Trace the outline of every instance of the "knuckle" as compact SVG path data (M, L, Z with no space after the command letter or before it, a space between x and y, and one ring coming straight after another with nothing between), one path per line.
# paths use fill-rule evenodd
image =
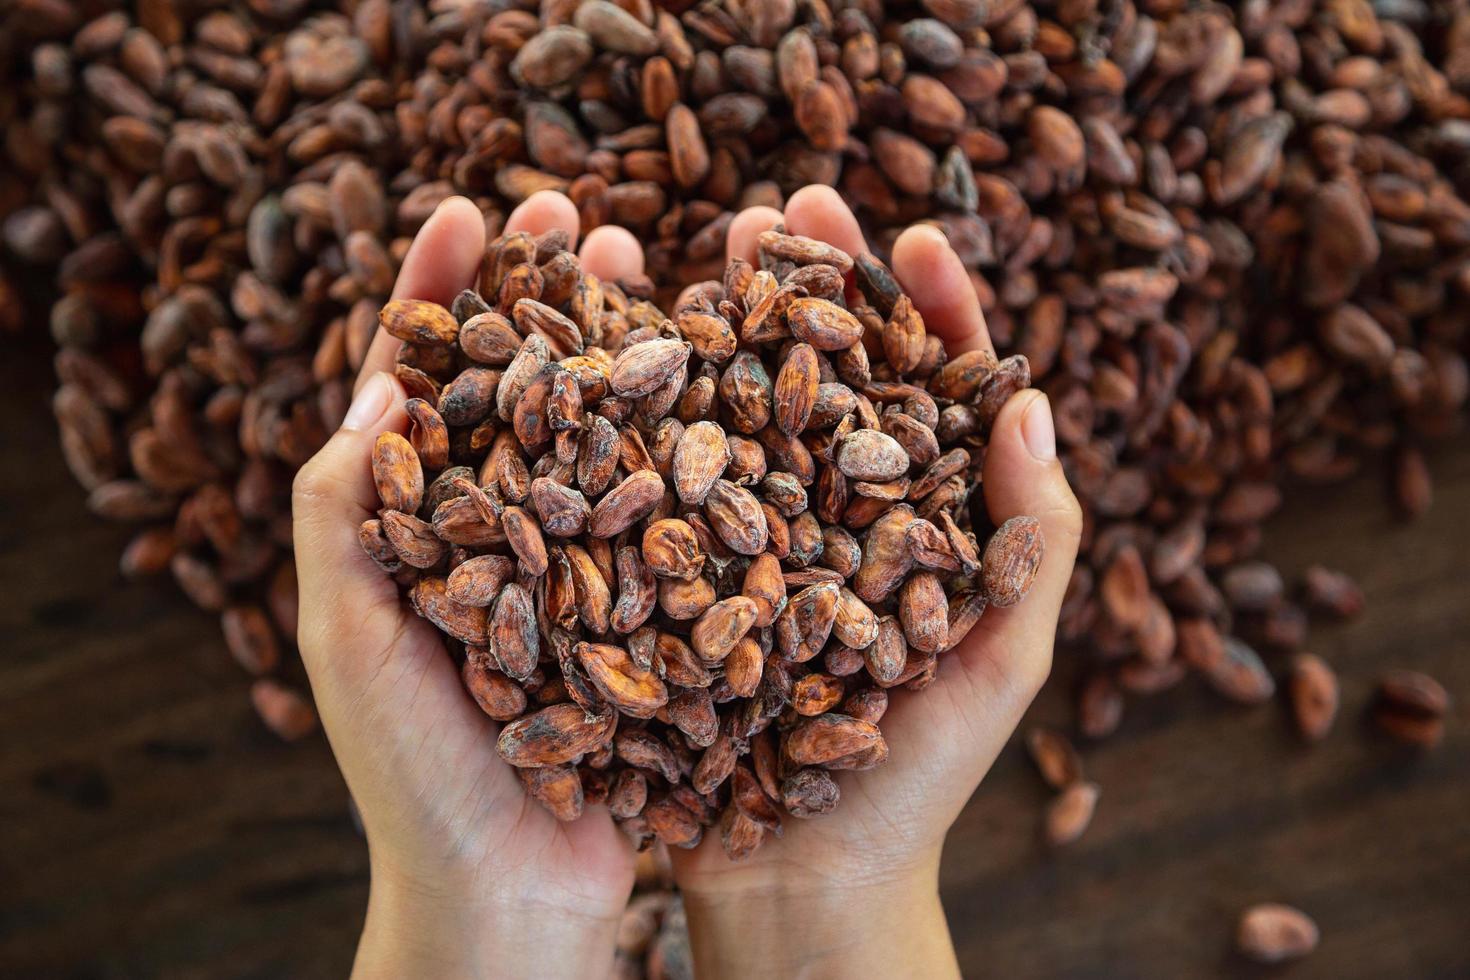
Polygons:
M292 499L293 509L299 512L311 511L324 502L334 498L339 481L331 475L319 454L299 470L292 481Z
M1049 510L1049 523L1070 542L1074 543L1080 538L1083 527L1084 519L1081 506L1070 486L1062 482L1057 491L1056 498Z
M1053 661L1051 645L1048 641L1042 650L1036 651L1034 655L1022 659L1022 664L1017 681L1018 694L1023 704L1029 704L1038 694L1050 676Z
M1039 643L1011 638L1006 641L1003 655L983 658L978 661L978 683L996 699L996 704L1003 712L1012 714L1018 718L1037 695L1049 677L1052 665L1052 644L1048 641Z

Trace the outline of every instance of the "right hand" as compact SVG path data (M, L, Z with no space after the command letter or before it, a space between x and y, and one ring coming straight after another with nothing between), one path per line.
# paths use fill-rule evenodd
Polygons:
M293 490L294 539L300 585L299 645L327 735L361 815L369 846L372 882L368 913L355 969L358 976L586 976L610 968L615 931L633 884L634 854L604 808L592 808L578 821L563 824L526 795L514 770L496 754L497 727L467 694L437 629L407 608L394 581L367 558L356 531L380 506L369 462L374 442L382 431L405 431L404 393L392 373L398 342L380 329L367 355L351 408L341 428L298 473ZM426 299L448 306L459 291L474 284L485 247L484 218L469 200L451 197L422 226L403 264L393 296ZM589 235L580 252L585 268L611 279L642 273L643 253L628 231L607 227ZM535 195L512 214L506 230L539 234L560 227L577 241L578 215L568 198L549 193Z

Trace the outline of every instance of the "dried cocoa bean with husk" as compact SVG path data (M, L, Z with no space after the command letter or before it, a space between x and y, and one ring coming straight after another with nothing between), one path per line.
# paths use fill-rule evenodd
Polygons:
M611 489L592 509L587 532L597 538L611 538L651 512L662 496L664 489L663 481L655 471L640 470L633 473Z
M586 498L578 491L545 477L539 477L531 481L530 496L544 532L555 537L568 538L583 534L592 514Z
M644 623L653 610L657 595L654 576L637 548L627 547L618 550L617 557L618 599L610 620L610 625L620 634L630 634Z
M847 588L839 588L836 611L833 623L833 635L846 646L860 650L866 648L878 638L878 618L871 608Z
M624 769L616 775L609 789L607 805L613 816L618 819L627 820L641 813L647 798L647 779L638 769Z
M664 519L650 523L644 532L642 542L642 557L654 574L662 577L689 580L698 576L704 565L704 557L693 529L686 522L675 519Z
M1312 607L1340 618L1352 618L1361 612L1365 604L1363 591L1351 578L1344 573L1331 570L1315 564L1304 571L1303 582L1306 601Z
M782 782L780 799L787 812L798 818L814 817L831 811L837 807L840 799L840 791L835 781L826 770L816 767L808 767L796 770Z
M888 598L898 586L911 567L913 559L908 543L907 529L914 519L912 508L901 504L885 512L867 529L861 563L854 578L853 591L862 599L870 603L878 603Z
M610 739L616 726L617 715L610 711L602 716L589 716L580 706L573 704L560 704L547 707L508 724L502 729L497 742L497 748L502 758L519 768L537 768L569 762L600 746Z
M806 427L817 398L820 373L817 355L811 345L796 344L788 353L777 375L773 392L775 422L779 429L788 436L800 434Z
M265 611L257 607L237 606L225 610L222 615L221 622L226 642L234 659L250 673L258 676L272 672L281 661L280 647Z
M771 419L772 383L766 369L752 351L737 352L723 372L718 389L719 396L730 415L730 422L739 433L751 434L761 431Z
M735 596L716 603L706 610L695 623L690 636L691 646L705 663L713 663L723 660L735 645L755 623L759 610L754 600L743 596Z
M382 531L392 549L403 563L418 569L429 569L439 565L448 553L448 546L436 533L432 525L410 514L404 514L394 510L383 510L381 521Z
M702 505L714 485L730 462L732 455L725 432L715 422L701 421L688 426L678 441L673 460L673 483L680 500L689 505Z
M615 645L595 643L578 643L574 650L576 657L599 692L622 713L637 718L649 718L669 701L669 694L664 684L650 668L637 666L624 648Z
M704 514L711 527L727 547L740 554L751 555L759 554L766 546L769 536L766 516L753 494L736 484L721 479L715 481L705 498Z
M411 515L418 510L424 493L423 468L414 448L407 439L395 432L384 432L377 437L373 452L373 477L384 509Z
M537 636L534 604L530 592L519 583L511 582L502 589L495 601L488 620L488 639L491 656L512 679L525 680L535 669L539 647Z
M859 429L846 436L837 444L834 455L837 468L849 479L872 482L882 482L896 479L904 474L910 466L910 459L903 447L891 436L873 429Z
M729 685L732 693L737 697L749 698L756 693L763 674L764 654L755 640L748 636L738 641L726 657L724 663L726 681Z
M584 804L583 785L575 768L563 765L549 765L542 767L520 767L517 772L528 795L547 809L559 820L568 821L574 820L582 815Z
M384 307L379 317L380 327L391 336L408 343L430 346L453 344L459 336L460 324L447 309L432 302L414 299L393 300Z
M1031 380L1029 363L1023 355L1015 355L1002 360L986 377L979 388L979 399L976 404L980 426L986 428L992 426L1004 405L1015 392L1030 386Z
M1039 522L1033 517L1014 517L1001 524L987 545L981 564L984 583L990 605L1005 607L1014 604L1024 597L1033 582L1042 558L1043 540Z
M1290 906L1273 903L1264 903L1249 908L1242 915L1236 932L1236 947L1245 955L1259 962L1271 964L1300 958L1311 953L1317 946L1319 934L1316 924L1304 913Z
M1444 718L1450 707L1449 695L1438 681L1424 673L1403 669L1396 669L1384 673L1379 679L1376 700L1372 710L1373 719L1380 731L1397 741L1416 748L1429 749L1439 744L1444 734Z
M297 741L315 732L318 725L317 713L305 697L271 678L259 678L251 685L250 698L257 713L269 729L284 741Z
M834 583L819 583L807 587L793 595L775 623L776 642L783 656L795 662L805 662L817 656L825 645L835 622L840 591Z
M851 312L827 300L814 297L795 298L786 306L785 317L791 334L820 351L840 351L850 347L862 338L862 325Z
M510 364L520 350L523 337L517 332L509 319L496 312L487 310L472 316L463 322L458 335L458 343L465 356L476 362L497 366Z
M1098 784L1089 782L1073 782L1060 791L1047 807L1045 818L1045 834L1048 843L1054 846L1062 846L1075 842L1086 830L1092 819L1100 793Z
M649 395L678 371L682 370L692 349L691 345L679 341L654 339L628 347L619 355L612 368L610 384L616 394L631 398Z
M696 619L716 601L715 588L710 576L706 575L690 581L664 579L657 582L658 607L671 619L680 621Z
M500 519L508 542L514 552L523 571L534 576L543 575L547 569L547 552L540 526L529 512L518 506L505 507Z
M785 753L792 763L799 765L817 765L836 761L882 744L882 737L876 725L843 715L829 713L804 721L792 730L785 743Z
M1321 658L1309 653L1299 653L1293 658L1288 683L1288 691L1293 718L1302 737L1310 741L1318 741L1325 737L1333 725L1339 705L1338 681L1335 673Z
M467 644L478 644L485 641L488 619L484 609L459 603L448 597L445 580L430 575L417 580L409 591L410 601L415 611L450 636Z
M937 653L946 648L948 637L948 605L943 587L937 575L927 570L912 574L900 589L898 609L906 640L910 648L925 653Z
M975 623L979 621L988 605L988 600L983 594L973 591L961 591L951 597L949 604L946 650L951 649L963 640Z
M410 399L405 405L405 410L411 419L410 442L424 470L432 471L442 470L448 463L449 456L448 431L443 419L427 402L421 399Z
M528 703L524 690L499 671L467 659L462 668L462 678L466 688L483 711L494 720L505 722L514 720L524 714Z
M1047 784L1054 790L1062 790L1082 779L1082 762L1076 750L1064 736L1050 729L1038 727L1029 730L1026 735L1026 746L1034 762Z
M897 619L890 615L878 619L876 639L863 651L866 666L874 681L883 686L893 686L903 674L908 661L908 647Z

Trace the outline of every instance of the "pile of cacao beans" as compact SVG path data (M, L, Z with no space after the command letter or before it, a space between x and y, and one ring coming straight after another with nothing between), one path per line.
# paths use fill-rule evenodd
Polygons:
M584 229L617 222L647 243L650 280L621 287L670 311L679 286L722 277L724 233L740 207L781 202L802 184L833 184L853 206L880 258L907 223L935 222L966 262L1001 355L1022 354L1054 407L1061 454L1088 521L1059 636L1092 664L1078 701L1079 731L1100 738L1118 726L1126 695L1160 692L1197 673L1229 699L1262 701L1288 669L1332 684L1327 664L1286 660L1303 642L1307 618L1274 569L1254 557L1285 485L1340 480L1380 457L1388 459L1399 506L1416 515L1432 500L1422 443L1457 431L1464 416L1470 285L1470 8L1449 0L1245 0L1231 5L1160 0L923 0L668 0L328 0L16 0L1 13L0 330L49 330L57 343L55 411L63 449L96 514L140 527L121 560L128 574L170 573L198 606L221 615L231 651L259 681L255 702L283 735L310 730L309 706L277 677L296 624L288 513L290 477L338 423L408 240L441 199L465 193L481 207L492 239L512 206L540 188L567 192ZM1395 730L1422 735L1442 705L1385 711ZM1351 585L1319 578L1329 609L1350 606ZM49 306L22 307L43 279L55 288Z
M782 828L782 813L805 819L834 810L841 795L832 771L872 769L889 755L879 725L892 687L921 691L988 606L1012 607L1030 591L1045 548L1038 520L1020 514L1002 522L980 552L974 528L986 513L979 484L986 436L1007 400L1030 383L1026 359L977 351L948 360L934 355L922 317L882 262L775 229L760 234L760 268L733 258L721 279L695 285L669 314L583 271L561 232L511 234L490 244L476 290L464 290L451 310L426 300L394 299L380 311L381 328L402 342L395 373L409 393L410 433L382 432L371 459L381 509L358 529L364 551L406 591L415 611L445 634L472 697L502 727L497 748L535 798L563 821L603 803L638 846L694 847L716 821L726 855L741 861Z

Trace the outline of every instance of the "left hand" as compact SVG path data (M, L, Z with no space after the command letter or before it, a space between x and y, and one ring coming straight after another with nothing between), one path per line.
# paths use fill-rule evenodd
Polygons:
M436 629L413 613L400 598L397 587L362 551L356 530L379 506L369 463L375 438L385 430L405 431L404 392L391 373L398 342L380 330L365 360L351 407L340 430L298 474L293 489L294 539L300 587L300 647L327 735L361 814L369 846L372 880L368 914L354 973L360 976L597 976L611 968L615 931L635 877L633 851L604 808L592 807L577 821L563 824L525 794L515 773L496 753L497 726L470 699ZM483 217L469 200L453 197L442 204L420 230L401 270L393 296L450 304L459 291L474 284L486 243ZM585 269L613 280L642 272L643 250L622 228L602 228L589 235L580 252ZM530 198L510 216L506 230L539 234L558 227L578 239L578 213L567 198L546 192Z
M1006 742L1050 670L1057 619L1078 547L1083 517L1057 457L1050 406L1044 393L1030 388L1014 394L1000 411L989 436L983 471L986 509L996 526L1014 515L1032 515L1040 520L1046 549L1031 593L1019 606L989 609L966 637L940 657L937 680L919 695L896 688L880 724L892 754L884 765L868 771L839 773L841 801L835 812L809 819L787 819L780 838L769 837L745 862L731 863L710 834L697 850L673 852L675 878L684 895L697 967L708 976L815 974L935 977L958 972L937 891L940 853L946 833ZM894 243L892 270L925 321L926 331L943 341L950 356L981 348L994 353L972 282L961 261L938 229L916 224ZM755 261L757 235L780 221L788 233L819 239L855 256L870 251L850 209L832 188L811 185L794 193L783 212L752 207L730 225L729 253Z

